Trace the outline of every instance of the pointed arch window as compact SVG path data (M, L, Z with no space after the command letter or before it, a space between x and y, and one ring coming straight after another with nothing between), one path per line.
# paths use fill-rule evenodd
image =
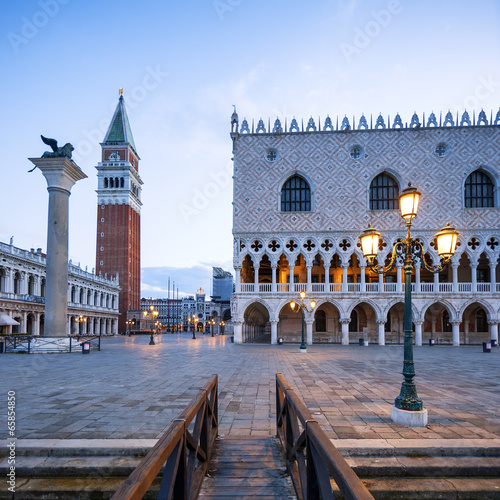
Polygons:
M494 186L490 177L485 173L479 170L476 170L467 177L465 184L465 208L485 208L494 206Z
M294 212L311 211L311 192L309 184L304 178L296 175L287 180L284 184L281 191L281 211L286 212Z
M319 309L316 313L315 317L316 323L316 332L326 332L326 315L325 311Z
M399 186L396 180L391 176L386 173L381 173L372 180L370 187L370 210L394 210L399 209Z

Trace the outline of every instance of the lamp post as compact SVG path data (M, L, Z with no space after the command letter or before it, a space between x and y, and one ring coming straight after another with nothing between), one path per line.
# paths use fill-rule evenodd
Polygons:
M387 266L381 265L374 265L374 260L377 255L380 234L369 225L360 238L363 254L367 260L369 268L377 274L384 274L392 270L398 261L403 261L405 294L404 309L404 355L403 372L404 380L402 384L400 394L395 400L395 405L391 411L391 419L397 423L414 427L427 425L427 410L424 410L422 400L418 397L416 387L414 383L415 372L413 358L413 337L411 303L411 276L415 261L419 261L427 271L434 273L441 271L454 254L458 237L458 232L448 224L442 230L435 234L438 254L442 261L440 265L431 265L426 260L422 243L418 240L411 237L412 220L417 214L420 192L410 185L402 191L399 198L402 217L405 221L407 230L406 238L395 243L393 249L391 259Z
M143 313L146 320L149 316L151 334L150 339L149 345L155 345L154 336L155 331L154 330L154 322L159 314L157 310L155 310L153 305L150 306L149 314L147 310L143 311Z
M133 321L131 320L126 320L127 330L128 336L130 336L131 326L133 323Z
M300 311L302 314L302 329L301 344L299 348L299 352L303 353L307 353L307 349L305 341L304 332L304 311L311 312L313 311L316 305L315 301L311 300L309 305L311 309L309 309L307 304L304 301L306 294L303 290L300 294L301 301L300 304L293 301L290 304L292 311L297 313Z
M211 330L211 336L214 337L214 330L215 320L212 318L211 322L210 320Z
M224 329L225 323L226 322L222 321L218 324L220 325L220 330L222 335L225 335Z
M195 331L196 323L198 319L196 315L194 313L191 320L193 325L193 339L196 339Z

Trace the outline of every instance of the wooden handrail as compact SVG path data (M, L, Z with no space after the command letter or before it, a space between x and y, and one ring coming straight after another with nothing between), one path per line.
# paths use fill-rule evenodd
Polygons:
M303 402L295 393L285 379L282 374L276 373L276 415L277 433L285 453L286 464L292 480L298 500L314 500L318 498L325 500L333 500L334 496L331 485L330 476L332 477L346 500L373 500L373 497L353 470L348 464L315 420Z
M164 500L177 499L189 500L197 498L205 475L207 470L213 446L218 433L218 377L216 374L198 393L172 424L131 474L114 494L111 500L141 500L162 468L164 468L158 499Z

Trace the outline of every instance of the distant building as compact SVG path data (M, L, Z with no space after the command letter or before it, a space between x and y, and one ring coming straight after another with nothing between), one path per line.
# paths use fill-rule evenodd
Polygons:
M219 267L213 267L212 288L212 301L217 302L225 302L229 303L232 294L234 290L233 276L231 272L225 271Z
M118 327L120 332L124 332L126 328L127 311L140 309L140 239L141 187L143 183L139 174L139 156L136 149L124 103L123 95L120 90L120 98L102 145L102 158L96 167L98 174L98 196L96 254L96 274L118 275L121 285L119 301L120 318Z
M196 331L208 333L228 333L232 332L231 318L229 302L215 301L206 301L206 296L204 290L199 288L194 296L190 296L179 299L163 299L141 298L141 311L129 311L129 319L133 322L129 327L132 331L139 330L140 325L146 325L148 321L140 323L140 319L144 316L144 311L149 312L152 305L154 310L158 311L158 319L167 331L173 331L177 329L184 331L192 331L193 317L195 325Z
M5 243L0 243L0 314L9 316L20 324L0 327L7 333L23 333L44 336L45 307L46 259L40 248L27 251ZM67 334L116 334L118 330L118 299L120 288L117 277L111 276L100 276L82 269L70 261L67 293L68 301Z
M430 340L454 345L479 343L497 338L500 313L500 111L487 117L485 111L470 116L466 110L461 116L413 115L407 123L398 115L390 119L381 115L372 122L363 116L352 122L346 117L335 122L328 117L321 123L310 118L308 124L276 120L273 124L240 122L235 111L231 118L234 166L233 232L236 281L232 304L235 342L244 342L267 332L273 344L280 336L286 342L300 342L301 320L289 307L302 291L317 302L314 312L306 315L307 342L357 343L360 336L372 344L401 343L403 338L404 287L401 261L389 274L379 275L371 271L361 251L359 237L369 224L381 232L378 262L383 264L390 255L394 244L405 235L405 226L399 211L399 193L410 183L422 192L411 235L422 243L427 261L435 265L440 263L434 236L448 221L460 233L457 250L451 260L440 273L427 272L417 261L412 276L412 313L417 346Z

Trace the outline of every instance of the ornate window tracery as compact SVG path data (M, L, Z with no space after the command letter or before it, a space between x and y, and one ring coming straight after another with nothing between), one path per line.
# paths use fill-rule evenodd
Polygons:
M297 175L295 175L286 181L281 190L281 211L286 212L290 212L311 211L311 191L308 182L303 178Z

